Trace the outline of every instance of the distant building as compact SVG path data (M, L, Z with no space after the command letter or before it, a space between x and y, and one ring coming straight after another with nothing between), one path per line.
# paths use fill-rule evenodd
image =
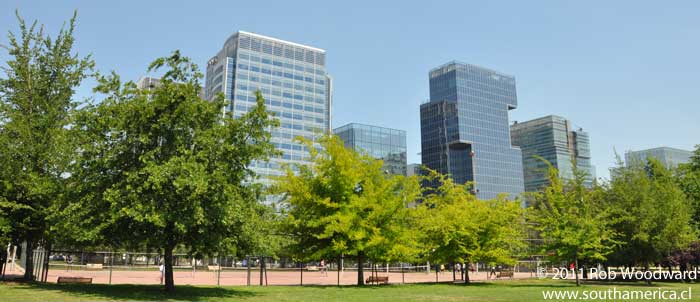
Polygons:
M406 175L407 167L406 140L406 131L356 123L351 123L332 130L334 134L340 137L347 147L359 152L364 152L371 156L384 162L384 169L391 174L402 175Z
M521 150L511 145L508 111L517 107L515 77L473 65L455 62L451 62L429 71L430 100L420 106L421 135L421 149L422 163L425 167L450 176L457 183L473 182L475 186L472 192L480 199L491 199L504 192L513 198L524 192Z
M161 80L159 78L147 77L141 77L136 83L137 88L143 90L149 89L148 90L155 88L159 85L160 85Z
M421 174L421 169L422 165L420 164L415 163L411 164L408 164L407 167L407 172L406 176L422 175Z
M256 101L255 92L259 90L265 99L267 107L280 122L280 127L271 130L272 142L282 154L265 162L253 162L250 168L261 177L260 182L264 184L269 183L270 176L281 175L285 172L282 164L310 164L307 147L298 143L293 139L299 135L315 142L319 134L331 133L331 106L332 82L326 70L326 50L243 31L238 31L230 36L219 51L207 62L204 96L209 101L221 92L228 103L225 108L225 112L231 112L234 117L240 117L254 107Z
M513 145L520 147L522 154L522 161L525 191L531 192L538 191L549 184L547 173L547 164L537 157L543 158L559 170L560 178L573 178L573 161L575 161L578 169L587 173L585 185L592 186L595 172L591 164L590 143L589 135L581 129L573 130L570 121L560 116L551 115L520 123L516 122L511 127L511 136Z
M625 161L627 166L629 166L636 162L644 163L649 157L654 158L669 168L674 167L680 164L689 163L693 152L691 151L667 147L659 147L655 148L637 151L628 151L625 155Z

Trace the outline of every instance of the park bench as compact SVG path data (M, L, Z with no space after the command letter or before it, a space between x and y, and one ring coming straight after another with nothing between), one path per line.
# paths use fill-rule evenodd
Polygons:
M514 275L514 272L512 271L502 271L498 273L496 277L499 278L503 278L507 277L512 279Z
M318 266L307 266L307 271L317 271L319 270Z
M370 276L366 279L366 283L379 283L388 284L389 282L389 277L387 276Z
M57 283L70 283L87 284L91 284L92 282L92 278L80 277L58 277Z
M220 266L216 265L208 265L208 270L211 271L218 271L220 270Z
M101 269L103 268L103 264L97 264L89 263L87 264L86 265L86 269Z

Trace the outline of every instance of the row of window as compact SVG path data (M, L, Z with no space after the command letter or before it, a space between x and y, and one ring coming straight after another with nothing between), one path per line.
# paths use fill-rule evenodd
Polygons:
M249 54L244 52L240 52L238 56L239 61L246 61L274 66L288 68L286 69L300 71L314 74L319 75L324 75L326 74L325 70L296 64L292 64L291 61L277 58L265 57L260 57L254 54Z
M324 125L326 122L325 118L320 118L307 115L303 115L298 113L294 113L286 111L281 111L273 108L268 111L274 113L275 117L282 119L283 122L285 119L302 121L320 124ZM237 103L234 110L245 112L249 111L255 105L248 105L243 103Z
M302 72L288 72L281 70L275 69L261 68L253 65L251 66L241 63L237 64L238 73L245 75L245 71L255 72L263 75L272 76L280 78L284 78L297 81L304 81L308 83L314 83L318 85L324 86L326 81L325 82L325 77L317 77L315 78L306 74ZM251 78L255 75L251 74Z
M270 98L266 100L266 104L273 107L278 107L309 112L323 114L326 112L325 106L314 106L314 104L309 104L301 105L303 104L281 101L274 98ZM236 94L236 100L251 103L245 106L249 108L253 107L257 99L253 96L246 96L242 94ZM241 104L240 102L236 102L237 104Z
M325 104L325 95L322 90L320 93L322 96L314 95L312 90L310 93L307 88L306 93L302 90L298 90L294 91L288 90L284 90L262 86L266 83L259 84L247 82L250 85L246 85L242 80L237 83L237 88L240 90L238 94L246 94L247 91L250 95L254 95L255 91L259 90L265 95L271 95L300 100L305 100L311 102L315 102L321 104ZM318 89L316 92L319 93Z
M314 63L320 65L325 65L325 53L284 43L269 40L256 37L252 37L244 34L239 36L239 49L246 49L271 55L293 59L299 61L304 61L308 63Z

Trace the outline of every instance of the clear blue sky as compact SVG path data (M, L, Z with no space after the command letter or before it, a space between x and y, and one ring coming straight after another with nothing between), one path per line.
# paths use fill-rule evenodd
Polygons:
M1 43L7 43L6 30L17 30L14 9L28 20L38 19L52 34L78 9L77 50L83 54L92 53L101 71L115 70L126 79L136 79L145 74L145 68L152 59L178 49L201 65L218 51L227 37L239 29L327 49L328 69L334 78L333 126L352 122L360 122L407 130L409 162L420 162L419 104L428 98L428 70L451 60L469 62L516 76L519 108L511 111L511 120L523 121L551 114L567 117L591 133L592 155L599 176L607 177L608 169L614 162L614 150L622 154L625 150L664 146L691 149L700 139L700 1L470 1L277 1L23 1L3 0L0 4ZM5 61L8 53L1 51L0 60ZM79 94L86 95L89 87L83 87Z

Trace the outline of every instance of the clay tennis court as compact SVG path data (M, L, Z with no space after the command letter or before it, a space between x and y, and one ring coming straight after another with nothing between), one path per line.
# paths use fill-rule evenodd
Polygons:
M174 271L175 284L188 285L208 285L239 286L247 284L247 269L225 269L220 272L204 270L192 271ZM330 271L325 274L318 271L301 271L297 269L289 269L281 270L267 270L267 285L301 285L303 280L303 285L338 285L338 271ZM160 273L155 267L155 270L113 270L111 274L111 284L160 284ZM85 277L92 278L92 283L110 284L110 271L105 269L97 270L77 270L55 269L51 268L48 273L48 282L57 282L58 277ZM425 283L436 282L436 275L433 270L429 273L423 272L383 272L379 271L378 276L389 276L389 283L397 284L404 283ZM340 271L340 285L351 285L357 283L357 271L353 270ZM436 274L439 282L453 282L453 275L451 270ZM260 285L260 270L251 269L250 274L251 285ZM489 272L470 273L470 279L474 281L486 280ZM512 279L524 279L533 277L532 273L520 273L516 272ZM365 271L364 276L366 280L370 275L370 271ZM499 278L498 280L508 280L511 278ZM459 280L459 273L455 276Z

